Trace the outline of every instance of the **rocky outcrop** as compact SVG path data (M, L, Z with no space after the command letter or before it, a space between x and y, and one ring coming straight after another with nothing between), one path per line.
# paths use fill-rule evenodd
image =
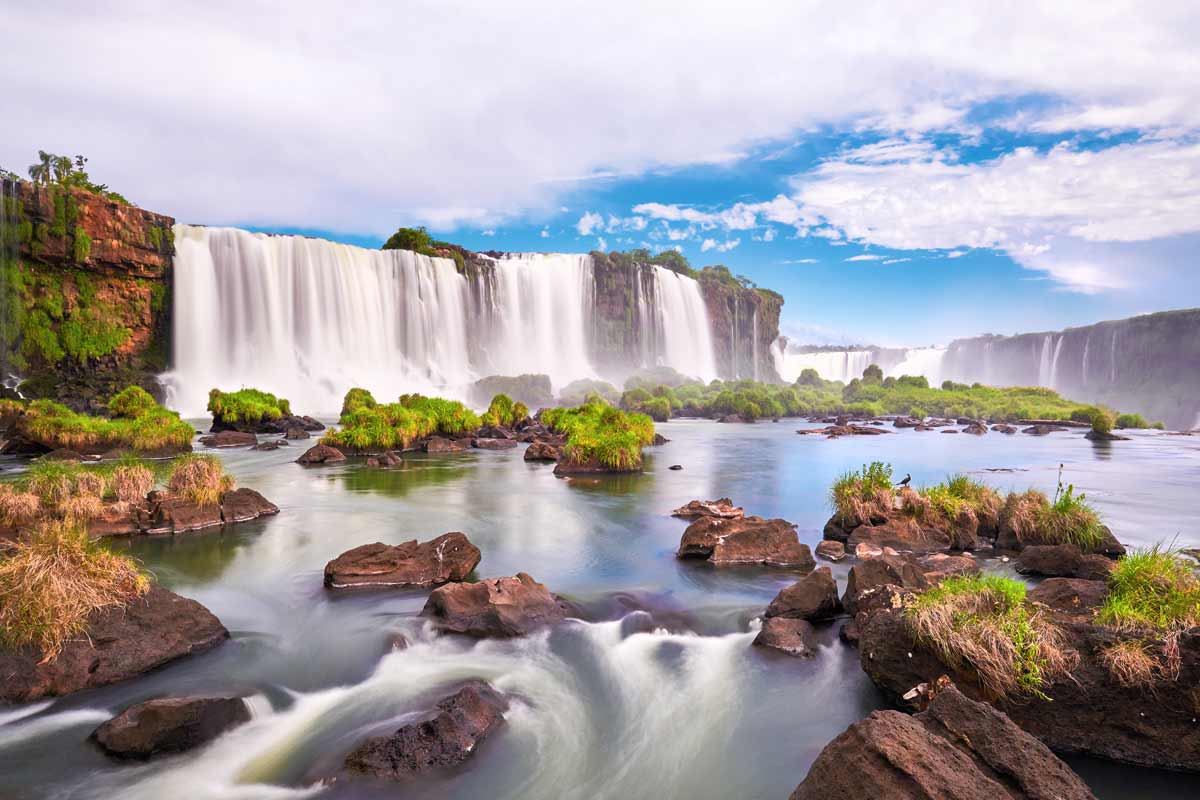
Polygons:
M471 443L470 439L452 439L444 437L435 436L429 438L422 443L421 448L424 452L431 453L445 453L462 452L470 449Z
M421 613L432 619L438 630L476 637L515 637L525 635L539 628L562 621L566 615L566 605L529 575L522 572L513 577L487 579L474 583L452 583L435 589L430 595Z
M515 402L523 403L530 409L537 409L553 405L554 397L549 376L544 374L526 374L517 376L492 375L478 380L471 386L469 400L474 407L486 408L496 394L505 394Z
M539 441L534 441L526 448L523 458L526 461L540 461L551 462L558 461L562 453L561 447L550 443Z
M825 539L818 543L815 549L816 556L829 561L836 562L843 560L846 556L845 545L840 541Z
M210 432L215 434L224 431L237 431L254 434L278 434L293 438L307 438L298 434L324 430L326 426L311 416L295 415L287 415L274 419L263 419L255 421L242 420L230 421L214 414Z
M764 620L762 627L751 644L755 646L778 651L788 655L808 658L816 655L815 631L807 620L781 617L772 617Z
M340 450L332 446L321 444L317 444L307 450L297 459L297 463L309 465L316 464L331 464L345 462L346 458L345 454Z
M370 738L359 745L344 760L351 771L394 780L411 777L431 770L456 767L476 753L481 743L503 724L508 703L503 696L482 681L472 681L454 694L438 702L433 718L404 725L391 735Z
M216 617L196 601L181 597L158 585L152 585L146 594L123 607L115 607L99 611L86 628L87 636L68 642L54 660L42 663L39 654L28 650L14 651L0 650L0 703L21 703L107 685L132 678L180 658L210 649L228 638L228 632Z
M150 492L147 506L124 518L130 526L127 530L110 522L107 530L99 531L94 524L91 528L93 534L114 535L142 533L149 534L175 534L192 532L220 526L239 523L279 513L279 508L253 489L241 488L224 493L218 504L199 504L182 497L174 497L162 492Z
M151 700L134 705L96 729L91 736L103 750L114 757L146 759L160 754L190 750L207 743L226 731L250 720L250 710L242 698L200 697L171 697Z
M1017 559L1016 568L1020 573L1044 576L1078 578L1094 580L1105 580L1115 565L1115 561L1099 554L1083 554L1078 546L1070 544L1038 545L1026 547L1021 551Z
M471 441L472 446L477 449L494 450L503 450L516 448L519 444L515 439L507 438L476 438Z
M255 434L234 429L224 429L219 432L200 437L200 443L210 448L228 448L253 446L257 444L257 438Z
M643 471L641 465L627 469L617 469L602 463L597 459L593 458L584 460L571 459L565 452L559 459L554 469L554 475L559 476L577 476L634 473Z
M794 524L782 519L764 519L753 515L742 518L726 519L711 517L703 517L692 523L683 533L677 555L681 559L703 559L714 565L761 565L791 569L807 572L816 566L808 545L799 542Z
M849 727L821 751L805 779L790 796L792 800L1054 800L1096 800L1086 784L1043 744L1014 724L1005 714L965 696L952 685L941 688L924 711L913 716L894 711L878 711Z
M766 618L781 617L811 621L832 619L842 611L842 605L837 593L837 586L829 567L822 567L813 571L797 582L781 590L767 607L765 614Z
M481 552L461 532L450 532L423 543L413 540L397 545L378 543L362 545L341 554L326 565L324 572L324 585L331 589L380 588L385 587L403 588L436 586L452 581L463 581L480 562Z
M735 519L744 517L744 509L733 505L732 499L726 498L720 498L712 501L692 500L672 512L672 516L687 519L697 519L703 517L712 517L724 519Z

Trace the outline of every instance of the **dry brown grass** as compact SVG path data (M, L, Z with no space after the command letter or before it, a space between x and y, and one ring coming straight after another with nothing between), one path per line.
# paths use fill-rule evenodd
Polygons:
M0 521L6 526L15 527L29 524L38 517L41 510L41 502L37 495L26 491L21 491L8 484L0 484Z
M167 483L167 489L171 494L201 505L210 505L219 503L223 495L234 488L234 479L225 473L221 462L217 457L209 455L194 455L181 458L172 471Z
M27 536L15 542L8 555L0 561L0 635L7 646L14 648L33 647L43 655L43 662L54 659L68 641L84 632L90 616L98 610L125 604L149 590L149 580L131 559L110 552L92 541L82 526L70 522L55 521L42 524Z
M110 482L111 487L118 501L125 504L141 502L154 486L155 480L154 473L148 468L140 465L118 466L113 472Z
M1149 644L1143 641L1131 639L1121 641L1101 650L1099 654L1101 662L1115 681L1124 688L1146 688L1152 686L1161 671L1161 665L1152 652Z

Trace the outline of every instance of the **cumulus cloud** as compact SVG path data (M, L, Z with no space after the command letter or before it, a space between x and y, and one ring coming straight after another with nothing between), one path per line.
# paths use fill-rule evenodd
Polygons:
M866 262L883 260L885 256L874 254L865 254L860 254L844 259L847 262Z
M551 233L547 228L543 228L539 234L541 238L551 238Z
M576 228L580 235L587 236L591 235L594 231L603 226L604 220L601 214L589 211L584 213L580 218L576 224Z
M701 251L706 252L713 250L720 252L727 252L737 247L741 241L740 239L727 240L723 242L719 242L711 238L705 238L701 244Z

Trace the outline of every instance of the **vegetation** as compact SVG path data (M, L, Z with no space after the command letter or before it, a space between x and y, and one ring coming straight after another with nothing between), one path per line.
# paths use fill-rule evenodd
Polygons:
M77 188L100 195L125 205L129 204L128 200L118 193L110 190L106 185L93 182L85 170L88 159L80 154L73 158L39 150L38 155L39 161L28 169L30 180L37 184L47 187L55 186Z
M1089 420L1091 424L1093 432L1102 436L1110 435L1116 422L1116 415L1106 409L1094 408L1091 413Z
M563 387L559 393L559 404L566 406L578 406L590 401L591 396L595 395L610 404L616 404L620 402L621 392L611 384L605 381L589 379L581 379L572 382Z
M1004 501L996 490L965 475L959 474L948 477L945 482L914 490L905 488L900 494L902 511L915 520L928 525L952 525L958 520L964 517L994 529L998 524Z
M41 653L45 662L54 659L70 639L83 633L91 616L99 610L125 604L148 591L149 581L132 559L110 552L92 540L83 526L73 521L46 521L29 535L15 540L0 562L0 638L8 648L33 647Z
M1057 676L1068 673L1078 657L1063 646L1061 632L1025 602L1026 587L1021 582L997 576L952 576L918 596L905 614L918 639L929 645L943 662L956 669L968 666L977 674L981 686L988 695L997 699L1014 695L1045 697L1043 687Z
M139 386L132 385L113 396L108 403L109 411L114 417L134 419L142 414L152 411L157 407L157 403L149 393Z
M653 421L645 414L624 412L598 399L573 408L561 407L543 410L541 419L550 429L568 435L563 458L572 463L596 463L612 470L629 471L640 469L642 462L642 448L653 443L655 434Z
M276 420L292 414L289 401L266 392L251 388L244 388L234 392L223 392L215 388L210 391L207 409L215 417L229 423L245 422L255 423L267 420Z
M1164 422L1159 422L1149 423L1141 414L1133 413L1124 413L1117 415L1115 422L1117 428L1124 429L1165 429Z
M841 475L834 483L829 492L829 503L833 510L835 518L839 523L849 525L869 524L872 518L887 517L894 509L894 496L891 465L880 462L873 462L857 470L849 471Z
M1096 511L1087 503L1085 493L1075 494L1073 484L1063 485L1061 466L1054 500L1048 499L1044 493L1033 489L1020 493L1011 493L1006 499L1001 518L1022 544L1075 544L1086 552L1099 546L1106 537L1106 531Z
M190 444L194 433L191 426L179 418L178 414L155 404L151 406L142 406L135 416L120 416L110 419L79 414L61 404L48 400L35 400L26 407L22 425L32 438L51 448L88 449L126 447L141 451L154 451L169 448L183 448ZM117 394L110 402L110 407L115 400L117 408L129 413L135 412L137 403L142 401L127 389Z
M1176 632L1200 625L1200 579L1192 569L1172 551L1157 547L1132 551L1121 559L1109 577L1109 592L1097 618L1104 624L1133 629L1147 629L1162 634Z
M234 488L235 484L233 477L225 473L222 462L216 456L205 454L188 454L175 461L167 481L167 489L170 494L199 505L214 505L219 503L223 495Z
M464 252L462 248L447 242L432 239L424 225L416 228L400 228L386 240L381 249L397 249L413 251L430 257L445 257L446 250L455 262L457 271L461 273L465 270Z
M403 448L422 438L436 434L453 436L476 430L480 425L480 418L460 402L437 398L429 398L418 394L402 395L398 403L381 405L365 390L356 388L349 391L344 399L340 430L328 432L320 441L324 444L361 451Z
M512 427L529 416L529 410L524 403L514 401L507 395L502 393L494 396L486 412L482 415L481 420L482 425L496 427Z

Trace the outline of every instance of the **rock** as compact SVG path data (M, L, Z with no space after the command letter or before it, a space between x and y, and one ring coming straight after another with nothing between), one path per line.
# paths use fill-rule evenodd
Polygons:
M605 465L594 459L583 461L573 460L564 456L559 459L554 469L554 475L559 476L586 475L617 474L622 473L641 472L641 466L626 470L615 469Z
M938 552L950 549L956 544L955 537L950 530L928 525L921 527L898 515L879 524L856 526L850 533L846 541L847 548L852 548L862 543L880 549L885 547L916 552ZM975 538L973 533L966 544L973 546Z
M668 469L674 471L678 471L683 469L682 465L676 464L668 466Z
M297 459L297 463L304 464L331 464L345 462L347 457L339 450L331 446L321 444L317 444L306 451Z
M736 424L741 423L746 423L747 420L736 414L727 414L729 415L720 416L717 420L717 422L722 423Z
M1093 441L1100 441L1104 442L1115 441L1129 441L1130 437L1120 435L1109 432L1107 433L1092 430L1085 433L1084 438Z
M917 428L923 424L923 420L912 417L897 417L893 422L893 426L897 428Z
M155 534L192 532L223 525L222 509L220 505L200 505L185 499L160 495L151 502L148 514L148 522L145 527L146 532Z
M405 725L389 736L373 737L360 744L345 759L346 766L353 771L396 780L416 775L434 769L443 769L457 766L472 756L485 738L503 724L507 701L499 694L482 681L471 681L456 693L438 702L433 718Z
M683 532L677 558L703 558L716 565L756 564L810 571L816 566L808 545L800 543L793 524L781 519L766 520L754 515L738 519L726 519L711 517L703 517L695 521Z
M859 559L868 559L883 555L883 549L877 546L864 542L858 542L854 547L854 556Z
M285 438L289 440L299 440L311 438L310 432L301 427L288 427L284 433Z
M123 607L114 607L100 611L86 628L86 635L68 642L55 660L42 664L40 653L25 649L18 651L0 649L0 703L23 703L114 683L132 678L179 658L212 648L228 638L228 632L215 616L197 602L179 596L154 583L146 594Z
M1017 559L1016 568L1020 573L1056 577L1077 578L1091 580L1106 580L1109 574L1115 566L1115 561L1098 554L1083 554L1075 544L1062 544L1060 545L1032 545L1022 549Z
M217 448L227 448L257 445L257 436L253 433L234 430L222 430L222 431L201 437L200 442L208 447Z
M842 604L847 612L853 615L865 609L865 603L884 586L891 585L910 591L921 591L930 585L920 565L913 556L897 556L881 555L855 564L850 570L845 591L842 598Z
M286 435L293 430L307 432L324 430L325 426L314 418L307 416L288 415L275 419L263 419L255 421L239 420L231 422L217 416L214 417L210 432L215 434L226 431L242 432L253 434L277 434ZM289 436L287 438L308 438Z
M918 562L925 573L925 578L931 582L935 582L946 576L980 573L981 569L978 564L973 558L966 556L955 556L939 553L920 558Z
M394 587L402 588L435 586L452 581L463 581L481 561L481 552L461 532L450 532L423 543L413 540L394 546L381 543L367 544L346 551L328 563L324 571L324 583L327 588L336 589Z
M671 441L660 433L656 432L651 443L651 446L660 446L670 442Z
M433 618L435 626L443 631L463 634L476 637L512 637L525 635L541 627L561 621L565 616L566 609L556 596L523 571L514 577L493 578L473 583L453 583L434 589L420 614Z
M279 508L267 500L257 491L247 488L240 488L225 493L221 500L220 509L222 520L225 524L232 524L252 520L262 516L278 514Z
M853 528L848 529L839 522L835 516L830 518L825 525L823 529L823 538L844 543L848 540L850 533Z
M386 468L400 466L403 462L402 457L397 453L393 451L385 451L376 455L367 458L366 465L372 468Z
M962 429L963 433L980 436L987 434L987 427L979 422L972 422Z
M816 547L815 552L816 557L835 562L842 560L846 556L844 544L839 541L826 539L821 541Z
M561 448L557 446L543 442L535 441L530 444L526 449L523 457L525 461L545 461L550 462L557 461L561 456Z
M1056 542L1048 542L1036 537L1028 537L1024 540L1018 537L1010 522L1002 518L995 541L996 550L1019 551L1031 546L1044 545L1056 545ZM1099 554L1115 559L1125 554L1126 549L1117 539L1108 527L1102 525L1097 542L1087 548L1085 552Z
M517 447L518 443L515 439L507 438L476 438L472 440L472 446L479 449L496 450L509 449Z
M60 448L46 453L40 457L42 460L53 461L57 461L80 462L84 459L83 455L75 451L63 448Z
M251 449L258 451L273 451L285 446L290 446L290 443L285 439L278 440L269 440L254 445Z
M956 429L945 429L940 431L940 433L945 434L958 434L961 432Z
M1027 596L1030 601L1043 604L1054 610L1067 615L1089 617L1102 605L1107 593L1107 585L1104 581L1066 578L1049 578L1030 591Z
M811 624L805 620L780 617L773 617L764 620L762 628L753 641L753 645L777 650L792 656L811 657L816 654L816 647L814 630Z
M789 797L794 800L1096 800L1084 782L1042 743L1021 729L1003 713L966 697L951 684L939 690L926 710L912 717L896 711L878 711L854 724L825 747L814 762L806 778Z
M516 439L512 430L499 426L483 426L476 431L476 436L480 438L499 439Z
M793 584L781 590L767 607L765 614L766 618L781 617L811 621L832 619L843 610L837 592L837 586L829 567L820 567Z
M744 509L733 505L730 498L720 498L712 501L692 500L672 512L672 516L687 519L696 519L702 517L712 517L726 519L736 519L744 517Z
M1024 428L1021 432L1025 434L1038 435L1046 435L1055 432L1065 431L1069 429L1061 425L1053 424L1037 424Z
M242 698L196 697L174 697L151 700L134 705L100 726L91 736L110 755L123 758L148 758L162 753L186 751L207 743L226 731L250 720L250 710Z
M428 453L446 453L461 452L470 448L471 440L450 439L445 437L439 437L435 436L428 439L422 444L421 449Z
M992 431L998 432L1003 434L1010 435L1014 434L1018 431L1015 427L1007 424L997 424L992 426Z

